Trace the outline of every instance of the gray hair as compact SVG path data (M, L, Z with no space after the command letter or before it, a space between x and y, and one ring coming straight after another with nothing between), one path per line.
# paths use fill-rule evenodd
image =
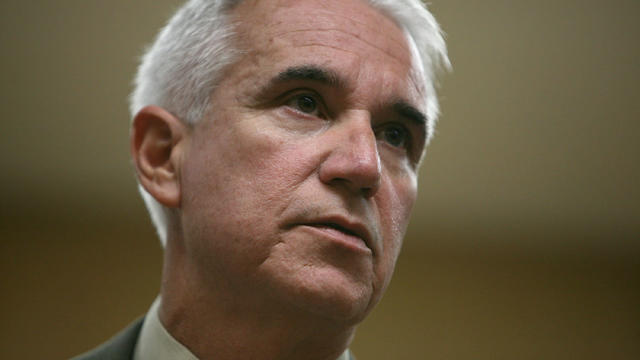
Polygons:
M209 110L211 95L221 79L224 69L239 58L240 51L233 46L234 29L229 20L229 12L243 0L189 0L176 12L143 55L134 83L134 89L130 97L130 110L132 117L146 105L159 105L189 124L197 123ZM429 134L432 134L439 111L439 107L435 87L435 74L440 69L450 67L442 32L434 17L420 0L367 0L372 6L381 10L397 23L405 31L413 57L415 70L424 81ZM161 242L165 247L167 239L167 218L170 210L155 200L140 184L139 189Z

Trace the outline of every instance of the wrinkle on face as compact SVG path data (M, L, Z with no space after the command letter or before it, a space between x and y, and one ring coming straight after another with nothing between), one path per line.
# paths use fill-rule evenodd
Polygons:
M382 54L395 59L400 63L406 64L411 59L403 58L402 54L409 54L407 42L402 32L398 34L382 33L380 29L397 26L393 20L383 15L382 11L371 7L367 4L366 11L348 11L353 8L352 4L343 3L338 6L344 7L342 11L320 9L312 6L313 16L306 12L304 7L294 6L288 1L273 3L257 2L238 10L238 17L241 17L247 10L251 20L240 22L240 32L250 38L257 39L256 43L270 44L275 39L292 41L291 45L298 46L303 45L295 42L295 35L302 32L314 32L320 35L325 32L338 32L342 33L351 40L355 38L362 42L363 52L365 47L374 48ZM264 24L264 28L248 25L255 22ZM323 4L328 9L330 2L319 1L316 5ZM356 16L345 16L341 13L359 14ZM282 30L282 23L287 23L288 29ZM250 14L261 15L257 18L252 18ZM386 44L383 48L377 44ZM389 37L393 37L392 41L388 41ZM260 28L260 31L251 31ZM262 14L269 14L267 17ZM351 42L350 46L355 45ZM238 7L242 8L243 4Z
M342 29L334 27L321 28L315 27L310 27L305 29L291 30L285 32L272 34L273 37L285 38L290 37L291 44L297 46L304 46L305 44L296 42L294 36L303 33L317 33L317 36L313 37L314 39L318 40L317 44L326 46L327 42L320 39L324 37L332 37L336 35L331 33L340 33L346 38L354 37L361 41L364 46L361 47L369 47L375 49L383 55L393 59L400 64L405 64L409 60L401 56L401 54L407 54L407 46L401 46L405 44L405 39L401 39L393 48L386 48L376 45L375 41L371 41L357 33L349 32L345 31ZM350 51L355 53L359 53L359 51L342 48L345 51Z

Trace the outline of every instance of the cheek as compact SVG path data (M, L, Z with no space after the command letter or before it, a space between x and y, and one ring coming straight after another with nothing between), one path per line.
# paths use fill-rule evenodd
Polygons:
M415 177L411 176L404 180L404 186L398 187L394 193L394 199L396 212L394 214L394 223L397 231L404 237L409 221L413 207L415 203L417 195L417 183Z
M272 131L266 126L259 127L260 119L237 119L234 128L218 129L214 126L204 131L194 144L184 175L186 200L195 211L205 211L197 217L208 219L218 219L225 222L234 221L235 226L254 228L269 217L281 211L291 199L300 183L306 179L313 170L313 158L300 142L296 142L279 132Z
M416 183L413 177L403 177L392 181L387 174L384 180L387 186L383 186L375 197L377 208L379 212L379 220L383 241L383 248L375 266L377 289L376 302L379 300L391 280L397 259L401 249L406 229L414 202L416 198Z
M413 206L417 195L417 186L415 177L411 176L405 176L392 179L387 177L387 183L391 185L382 189L378 202L384 239L384 256L388 266L393 266L400 251Z

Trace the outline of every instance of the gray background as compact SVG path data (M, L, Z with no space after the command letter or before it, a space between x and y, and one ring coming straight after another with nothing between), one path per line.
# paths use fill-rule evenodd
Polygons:
M640 140L639 64L640 4L637 0L432 1L431 8L445 30L454 71L442 78L441 99L443 116L421 172L419 200L392 285L381 304L362 325L352 347L360 359L567 359L636 359L640 357ZM180 2L175 0L45 1L4 0L0 5L1 92L0 178L0 358L65 358L98 344L146 310L158 291L162 252L138 196L128 157L128 115L126 99L139 54Z

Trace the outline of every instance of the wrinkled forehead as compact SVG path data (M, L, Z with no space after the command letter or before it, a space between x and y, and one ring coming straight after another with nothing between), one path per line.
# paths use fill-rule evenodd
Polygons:
M399 67L408 69L406 79L411 85L412 98L424 98L424 79L420 56L409 35L381 10L375 8L363 0L246 0L235 9L233 14L236 22L241 44L250 56L262 54L278 46L282 48L311 48L315 46L325 46L350 52L371 65L368 69L379 69L382 61L393 61ZM373 54L364 59L356 55ZM313 57L311 50L308 57ZM360 66L363 71L367 68Z
M273 38L281 36L289 32L293 33L327 31L340 31L348 35L358 37L365 43L378 48L384 52L394 54L400 61L402 56L407 50L404 34L396 24L379 10L372 7L363 0L290 0L286 1L272 0L244 1L235 11L240 21L240 28L252 38ZM394 32L381 32L380 29L396 28Z

